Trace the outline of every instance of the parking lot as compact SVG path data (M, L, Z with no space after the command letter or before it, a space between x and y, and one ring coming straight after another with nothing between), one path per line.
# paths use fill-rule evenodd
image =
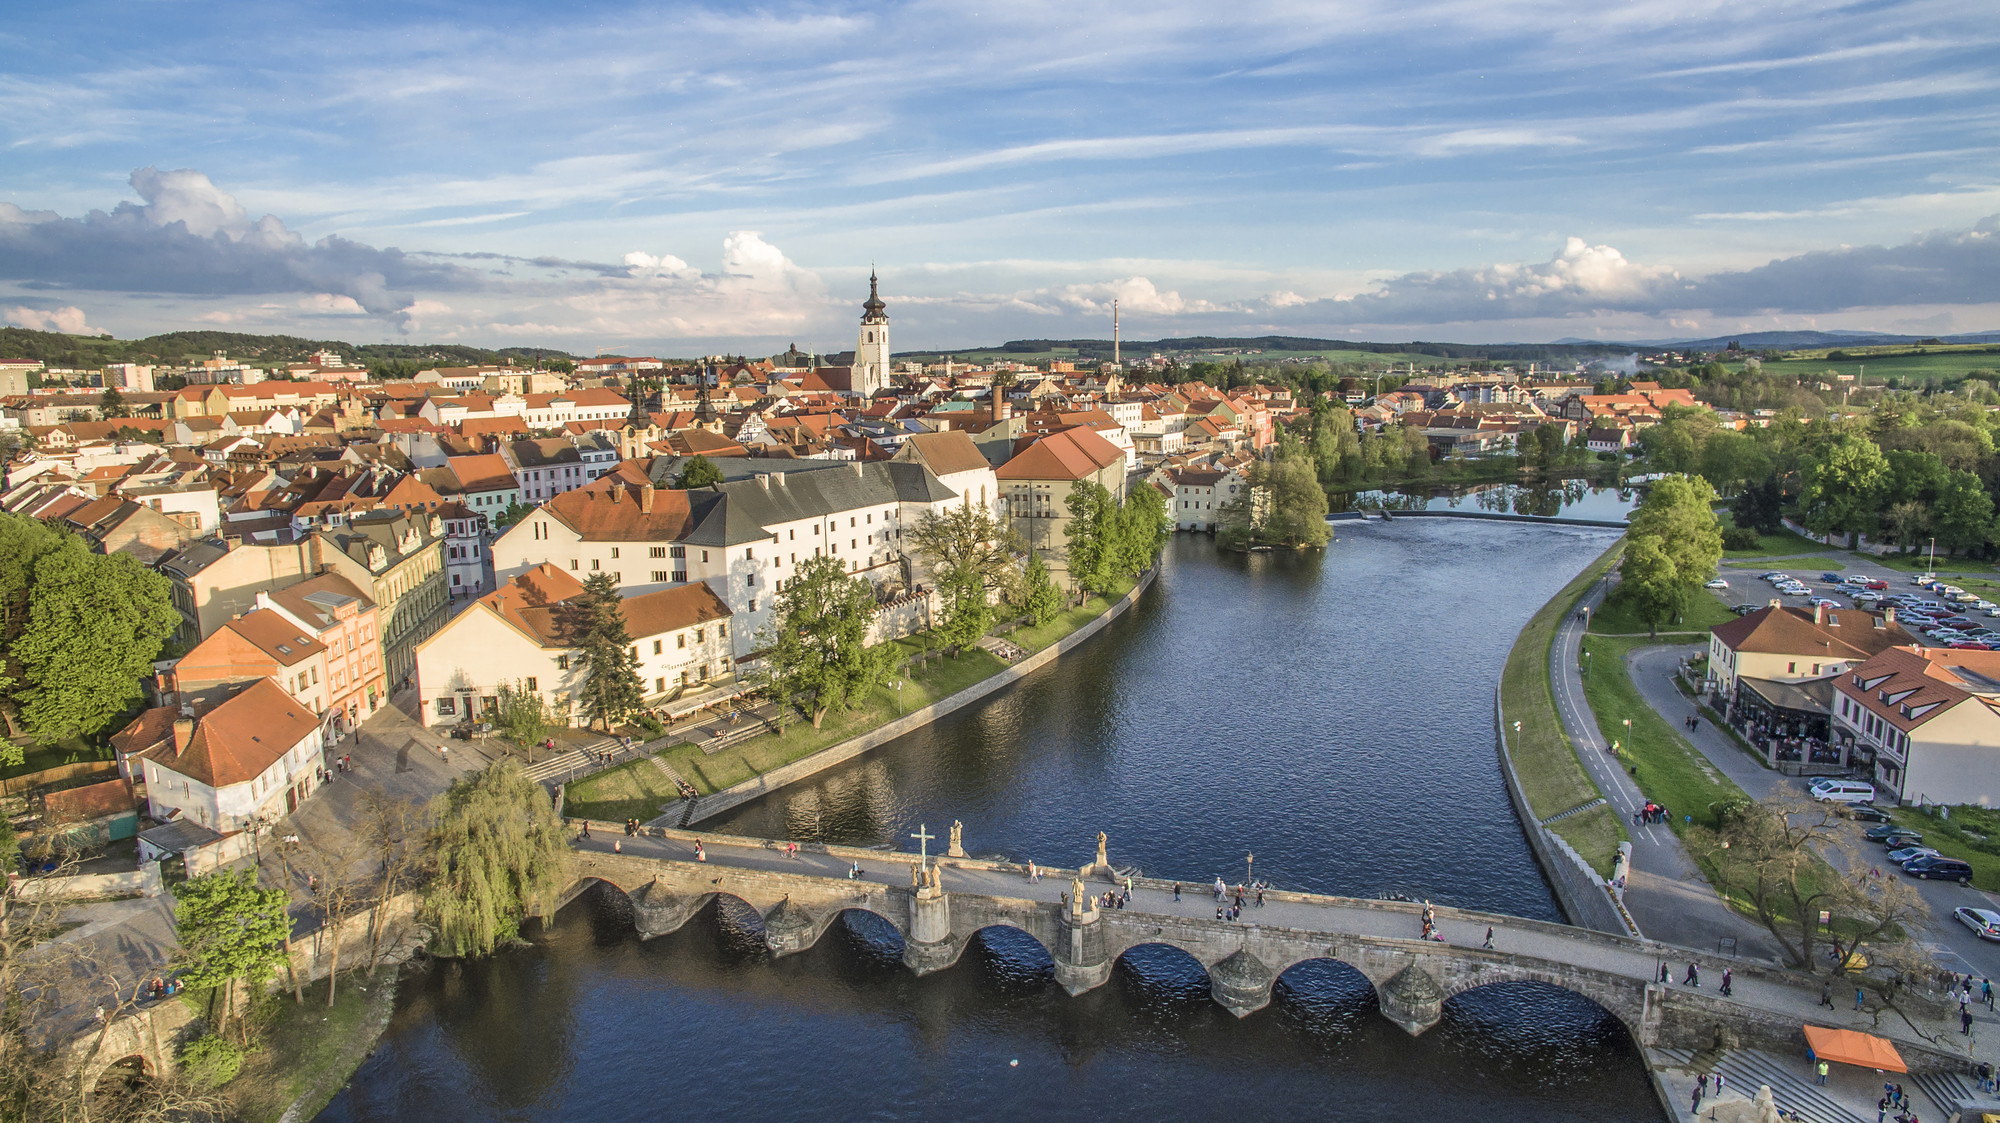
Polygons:
M1775 599L1793 607L1810 607L1817 604L1832 608L1894 609L1899 623L1926 643L1953 648L2000 650L2000 606L1974 593L1926 575L1909 575L1891 571L1842 573L1813 569L1726 571L1721 579L1728 587L1710 589L1742 615L1757 610Z

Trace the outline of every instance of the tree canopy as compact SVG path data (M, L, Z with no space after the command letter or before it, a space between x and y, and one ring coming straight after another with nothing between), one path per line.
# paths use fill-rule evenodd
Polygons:
M767 655L774 689L782 704L807 704L816 729L829 709L850 707L865 698L886 675L893 653L887 645L869 646L865 641L876 610L875 594L865 579L849 575L841 558L825 554L800 563L780 594L776 612L776 636Z
M218 1029L226 1028L235 1006L233 989L241 983L253 994L284 962L285 946L291 927L285 890L259 887L255 869L216 872L184 882L174 888L176 933L189 961L182 979L193 988L216 988L220 997L220 1011L215 1019Z
M29 532L13 536L34 560L30 571L16 558L0 563L0 600L18 604L17 581L27 576L26 615L8 649L23 673L15 696L23 723L36 734L96 733L114 721L142 697L140 682L153 671L151 664L182 620L172 603L167 580L125 553L94 554L76 536L50 531L53 541ZM16 522L16 516L3 516L0 523ZM10 608L7 625L19 619Z
M985 508L968 503L924 515L910 532L910 549L929 567L945 611L936 629L946 646L963 649L977 642L993 623L992 593L1009 587L1018 578L1016 560L1024 548L1016 535Z
M1620 566L1621 582L1617 594L1632 604L1651 629L1683 611L1689 601L1714 574L1722 553L1720 524L1712 509L1717 497L1708 483L1699 477L1678 475L1655 481L1629 521L1627 550Z
M561 823L545 788L529 780L513 761L503 760L459 781L434 799L427 847L435 875L424 892L421 913L434 932L439 954L455 957L483 956L517 934L520 920L531 911L543 914L553 911L567 849Z
M585 580L583 592L565 604L562 618L567 642L578 649L585 677L577 696L588 720L602 722L605 731L643 707L644 687L637 673L638 660L633 651L622 608L623 599L611 573L599 571Z
M696 454L686 460L682 465L674 485L678 490L690 490L724 482L724 476L720 469L704 455Z

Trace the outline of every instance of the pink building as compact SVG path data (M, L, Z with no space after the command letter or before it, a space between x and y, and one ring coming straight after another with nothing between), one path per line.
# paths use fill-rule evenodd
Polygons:
M282 613L325 647L328 704L326 727L332 737L346 734L388 701L376 604L346 579L334 573L325 573L272 593L257 593L257 605Z

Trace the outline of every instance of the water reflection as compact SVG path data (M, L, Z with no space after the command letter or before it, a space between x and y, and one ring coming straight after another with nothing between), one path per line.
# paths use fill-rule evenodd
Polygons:
M1640 498L1635 490L1596 486L1582 479L1525 484L1492 484L1457 487L1412 487L1387 490L1369 490L1332 495L1331 503L1333 510L1385 509L1391 512L1417 510L1466 510L1540 517L1563 516L1617 521L1625 518Z

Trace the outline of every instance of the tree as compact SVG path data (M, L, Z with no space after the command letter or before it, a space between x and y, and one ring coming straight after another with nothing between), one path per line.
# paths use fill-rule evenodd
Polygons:
M1742 800L1715 808L1716 826L1696 826L1686 837L1690 851L1715 872L1718 885L1743 896L1758 919L1783 948L1793 966L1815 971L1820 963L1814 952L1822 929L1818 914L1824 909L1858 930L1849 943L1849 955L1836 969L1847 969L1858 959L1852 953L1907 926L1914 927L1929 913L1920 895L1896 878L1874 878L1849 829L1831 805L1788 792L1756 802Z
M1804 464L1801 503L1807 527L1821 534L1850 534L1873 526L1879 491L1887 479L1887 464L1880 449L1863 434L1847 432L1827 443Z
M953 574L947 577L941 574L937 590L943 603L943 614L935 629L941 642L956 652L972 646L985 636L993 621L993 612L984 586L962 574Z
M1907 499L1890 504L1880 515L1879 520L1883 536L1905 549L1909 549L1925 539L1931 527L1931 513L1924 503L1914 499Z
M533 764L534 749L544 740L555 723L553 712L539 691L528 690L518 681L512 684L501 683L496 692L495 709L496 727L508 741L512 742L523 750L529 764Z
M318 951L328 957L327 988L327 1006L335 1005L343 929L350 918L370 904L368 879L360 866L365 853L365 843L359 836L343 831L308 842L300 865L309 875L310 897L322 916Z
M1986 492L1977 475L1968 471L1959 470L1951 472L1931 508L1931 521L1939 544L1954 552L1985 544L1993 529L1993 503L1991 495Z
M503 759L458 782L433 800L428 846L435 875L423 895L420 913L433 930L438 953L452 957L483 956L518 933L520 921L528 912L552 913L568 849L560 821L545 788L527 779L516 763Z
M1062 595L1060 589L1053 583L1046 565L1038 553L1030 551L1020 587L1020 600L1017 606L1025 610L1034 626L1047 625L1062 609Z
M282 889L259 887L255 869L211 873L182 883L174 889L176 932L190 962L183 978L193 988L213 988L209 1021L220 1032L227 1032L233 1021L244 1039L236 995L240 984L246 997L255 993L285 960L284 947L292 924L287 910L288 894Z
M427 806L417 800L392 798L375 789L364 789L360 802L361 816L358 833L372 850L378 878L370 929L369 973L372 978L380 963L384 946L394 944L389 928L393 899L421 882L426 866L425 835L430 825Z
M926 513L910 532L910 548L929 568L945 606L945 617L938 630L945 642L954 648L968 646L982 637L992 621L989 591L1006 588L1016 577L1016 560L1025 548L1018 536L984 508L969 503L943 511Z
M1116 509L1114 500L1101 484L1086 482L1073 484L1065 503L1070 518L1065 530L1067 567L1072 585L1082 594L1107 592L1112 585L1114 564L1116 559L1113 520Z
M130 554L99 555L88 552L78 538L71 537L36 561L26 626L10 648L22 668L21 717L30 730L42 734L97 733L142 697L140 681L152 672L151 663L182 620L171 602L167 579L145 568Z
M1253 465L1250 478L1251 487L1265 489L1269 496L1268 513L1262 526L1252 532L1259 540L1296 548L1323 546L1332 534L1326 521L1327 495L1302 461L1281 458L1273 462L1258 462Z
M690 490L724 482L723 473L706 457L697 453L684 462L673 486L680 490Z
M578 648L585 676L578 696L588 720L601 721L605 732L643 705L644 688L636 670L638 661L632 648L617 584L608 572L597 572L584 581L584 591L565 605L563 624L568 643Z
M1782 489L1775 475L1770 475L1761 483L1748 485L1733 503L1732 510L1733 520L1737 526L1753 528L1763 533L1775 533L1782 525Z
M511 502L505 510L491 520L493 528L498 529L512 525L533 512L536 508L516 500Z
M116 419L130 416L130 410L125 398L116 388L106 387L100 397L98 404L100 412L105 419Z
M1655 635L1660 623L1673 617L1683 605L1683 595L1675 566L1660 539L1652 535L1630 536L1620 567L1620 582L1616 595L1634 610Z
M1114 566L1121 575L1133 575L1153 565L1163 550L1173 531L1165 497L1156 487L1142 484L1130 492L1121 509L1118 524L1118 555ZM1310 462L1302 459L1299 463L1301 473L1309 482L1310 490L1317 495L1322 515L1325 509L1325 492L1314 477Z
M783 705L810 698L812 724L818 729L828 709L849 707L867 696L887 672L891 651L886 645L872 648L865 641L877 607L873 593L865 579L849 576L840 558L826 554L801 562L779 596L776 636L768 655L774 689Z

